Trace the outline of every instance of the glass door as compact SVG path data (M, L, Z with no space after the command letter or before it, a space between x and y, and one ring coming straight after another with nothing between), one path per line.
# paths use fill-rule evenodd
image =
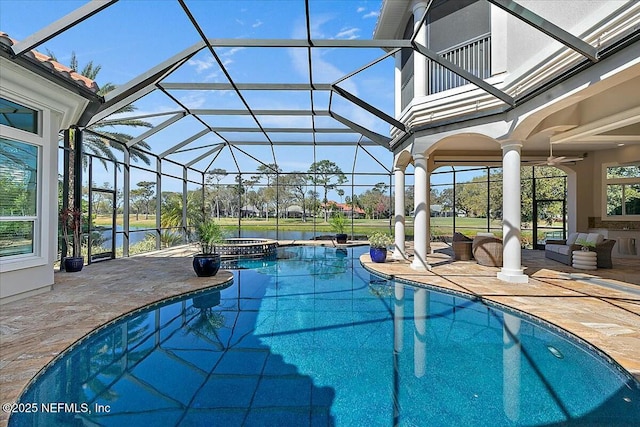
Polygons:
M533 224L533 233L536 237L534 241L534 249L544 249L546 240L559 239L566 239L566 206L564 200L536 200L534 206L534 216L535 220Z
M116 188L116 166L114 162L101 158L97 159L89 155L89 179L88 198L89 202L88 213L89 222L88 227L88 263L115 258L116 238L116 215L117 211ZM93 182L97 177L103 184L97 185Z

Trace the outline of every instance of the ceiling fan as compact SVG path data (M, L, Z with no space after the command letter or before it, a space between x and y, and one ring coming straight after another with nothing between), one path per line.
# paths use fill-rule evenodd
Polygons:
M556 166L563 163L569 163L583 160L583 157L568 158L565 156L560 156L554 157L552 150L553 145L554 144L550 143L550 154L548 158L544 161L539 162L534 164L534 166Z

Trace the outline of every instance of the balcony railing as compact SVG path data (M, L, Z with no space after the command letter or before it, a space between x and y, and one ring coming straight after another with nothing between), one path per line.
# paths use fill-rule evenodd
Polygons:
M477 77L485 79L491 76L491 34L485 34L444 51L437 52L443 57ZM428 94L433 94L464 85L469 82L435 62L428 60ZM402 109L407 106L413 98L413 64L414 58L409 59L404 65L402 75Z
M460 46L455 47L446 51L438 52L441 56L474 75L482 79L490 77L491 73L491 40L490 35L483 35ZM466 80L433 61L428 61L429 71L429 93L433 94L467 84Z

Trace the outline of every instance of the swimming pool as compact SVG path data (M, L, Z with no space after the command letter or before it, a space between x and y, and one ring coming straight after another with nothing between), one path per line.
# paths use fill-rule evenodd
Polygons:
M233 284L223 289L200 292L146 308L100 330L72 348L45 370L21 397L22 412L11 415L11 426L91 424L120 426L155 425L358 425L535 425L559 423L570 425L633 425L640 420L640 391L636 382L595 353L521 317L460 297L373 277L360 266L358 258L368 247L341 250L318 247L287 248L280 261L238 261Z

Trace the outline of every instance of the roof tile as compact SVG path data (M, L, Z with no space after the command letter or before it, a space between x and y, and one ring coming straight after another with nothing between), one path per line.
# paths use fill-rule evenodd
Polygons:
M98 93L99 88L96 82L78 73L74 70L54 60L50 57L35 50L31 50L23 55L40 63L47 68L61 76L75 82L80 85L85 87L95 93ZM13 46L16 42L16 40L12 39L7 33L0 31L0 43L8 47Z

